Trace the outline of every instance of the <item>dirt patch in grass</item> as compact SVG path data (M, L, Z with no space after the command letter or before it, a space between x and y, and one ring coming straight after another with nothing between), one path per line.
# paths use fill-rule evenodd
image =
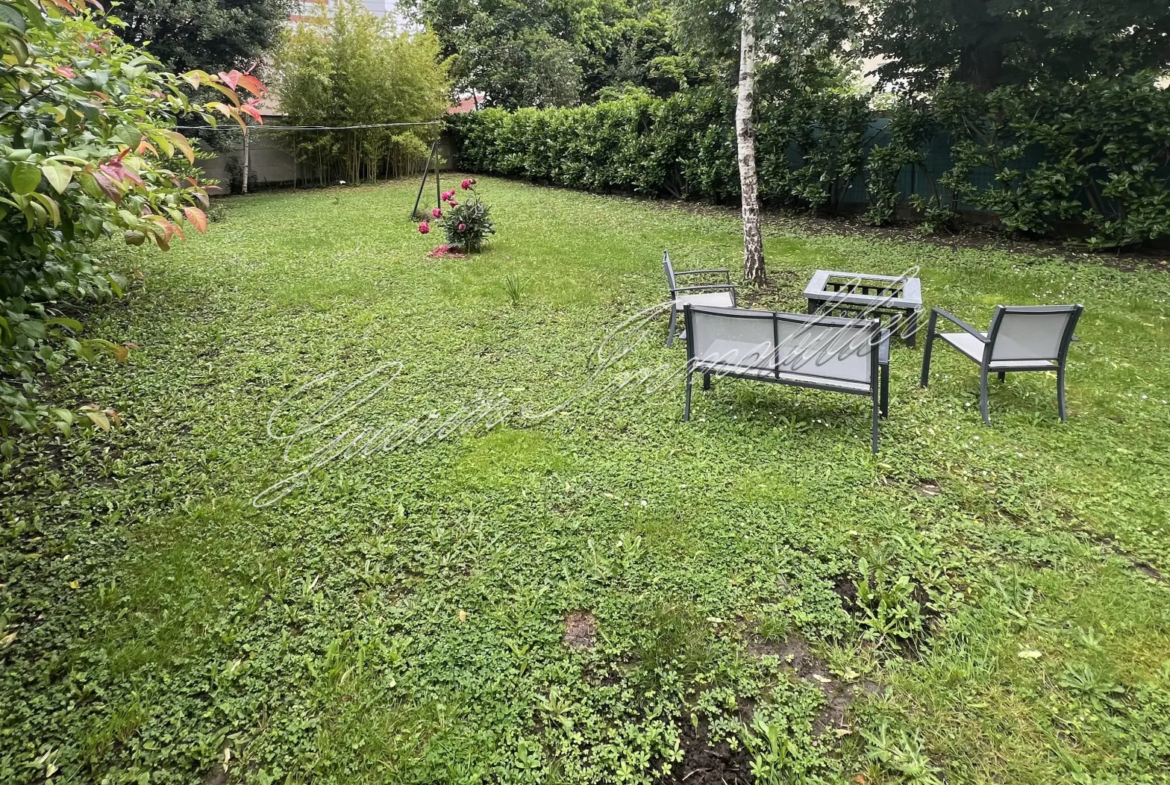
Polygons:
M1151 579L1161 582L1165 581L1165 578L1161 572L1151 564L1131 557L1130 560L1133 569Z
M825 704L813 720L814 734L819 735L829 729L846 729L844 717L853 700L862 694L875 694L881 687L875 682L868 680L855 683L847 683L830 672L827 663L814 655L806 641L798 635L790 635L781 642L772 642L753 637L748 644L748 651L756 656L777 656L783 667L801 680L817 687L825 697Z
M661 785L673 785L680 782L689 785L747 785L751 784L750 771L750 758L744 749L733 750L726 741L711 745L708 740L706 723L701 722L697 728L687 721L680 731L680 746L683 752L683 760L672 766L670 773L661 777L657 782Z
M840 599L842 604L842 608L850 615L856 617L863 611L857 600L857 587L855 582L849 575L839 575L834 582L834 591Z
M797 294L803 290L805 282L799 279L797 271L781 269L768 271L768 281L760 286L743 286L737 290L737 307L749 309L773 310L783 306L790 306L802 298Z
M933 605L927 592L918 582L912 579L910 598L919 605L922 622L921 627L912 637L899 639L891 638L883 638L890 650L910 659L920 658L926 653L929 640L940 628L943 622L943 616ZM856 620L866 619L866 609L859 603L856 583L853 578L847 575L840 575L834 581L834 591L840 599L843 610Z
M595 647L596 624L596 618L590 611L576 610L566 614L564 618L565 631L562 639L564 644L571 649L591 649Z
M935 480L923 480L916 486L915 490L919 495L930 498L936 497L941 494L941 487Z
M1127 561L1133 570L1154 581L1163 582L1167 580L1163 573L1156 567L1140 557L1127 552L1113 535L1096 531L1074 521L1071 517L1061 519L1071 523L1071 530L1080 538L1094 544L1103 550Z

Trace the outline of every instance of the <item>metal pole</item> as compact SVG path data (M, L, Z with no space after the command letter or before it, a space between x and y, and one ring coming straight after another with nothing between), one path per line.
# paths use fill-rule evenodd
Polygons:
M247 125L244 129L243 154L243 171L242 194L246 195L248 192L248 187L250 164L250 149L249 136L247 130Z
M432 153L434 164L434 171L436 182L436 207L441 209L442 205L440 180L438 147L439 145L438 137L433 144L432 149Z
M436 141L432 147L426 163L416 199L410 218L411 221L417 217L417 213L421 198L430 169L432 160L435 155L438 142Z

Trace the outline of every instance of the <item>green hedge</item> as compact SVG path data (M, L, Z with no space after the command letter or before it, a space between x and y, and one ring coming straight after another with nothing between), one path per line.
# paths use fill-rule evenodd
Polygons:
M466 115L458 119L459 166L469 171L498 174L593 191L628 191L648 195L735 201L739 194L732 100L704 91L689 91L664 99L637 97L571 109L522 109L514 112L492 109ZM804 111L783 111L768 102L761 107L758 129L762 197L772 203L836 204L860 169L863 157L856 152L871 120L862 98L840 96L807 106Z
M1005 88L984 96L954 85L925 100L899 102L882 118L874 118L866 96L832 93L762 98L757 111L757 155L761 195L766 203L836 211L848 205L865 209L867 221L881 224L893 219L898 202L917 206L930 230L949 225L960 208L998 214L1006 228L1034 234L1058 234L1079 223L1097 248L1127 246L1170 235L1170 90L1157 86L1155 74L1144 73L1122 78L1045 89ZM570 109L485 110L456 119L459 166L468 171L496 174L581 189L736 202L738 193L733 97L694 89L663 99L636 97Z

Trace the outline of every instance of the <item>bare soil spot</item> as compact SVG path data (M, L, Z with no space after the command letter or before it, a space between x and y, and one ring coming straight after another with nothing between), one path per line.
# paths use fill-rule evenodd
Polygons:
M857 599L857 588L853 579L846 575L842 575L835 578L834 591L841 599L843 609L852 616L855 616L862 611Z
M202 785L226 785L228 778L228 774L222 765L217 763L205 774L202 780Z
M753 309L774 310L803 303L803 299L798 293L802 291L806 282L798 279L798 272L791 270L781 269L769 271L767 283L759 286L744 286L737 291L737 306L741 308Z
M930 498L936 497L941 494L941 487L935 480L922 480L916 487L916 491L919 495Z
M750 758L743 748L733 751L727 741L709 745L706 723L701 722L697 729L689 722L684 722L681 732L680 745L683 752L683 760L672 767L671 772L658 780L659 785L674 785L678 783L689 785L747 785L751 782L750 773Z
M581 610L568 612L564 619L565 629L563 644L572 649L591 649L595 647L596 619L592 612Z
M876 682L865 680L858 683L846 683L831 673L827 664L812 653L807 642L797 635L790 635L780 643L754 639L748 642L748 651L758 656L772 655L778 657L783 667L789 670L798 678L817 687L825 697L825 704L814 719L813 724L815 734L819 735L827 730L845 729L845 715L853 700L860 694L876 694L881 688Z
M1134 569L1140 573L1153 580L1161 582L1165 580L1164 576L1159 570L1149 563L1135 559L1131 559L1131 563Z

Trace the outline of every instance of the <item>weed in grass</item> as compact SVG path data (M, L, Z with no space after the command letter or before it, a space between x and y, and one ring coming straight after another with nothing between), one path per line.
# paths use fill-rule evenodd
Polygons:
M937 777L938 769L927 756L921 739L905 731L902 731L895 737L884 722L872 733L863 731L862 735L870 745L866 755L882 769L901 776L905 782L921 785L942 785L942 781Z
M512 306L519 306L524 292L524 288L520 279L516 276L510 275L506 277L504 287L507 295Z

